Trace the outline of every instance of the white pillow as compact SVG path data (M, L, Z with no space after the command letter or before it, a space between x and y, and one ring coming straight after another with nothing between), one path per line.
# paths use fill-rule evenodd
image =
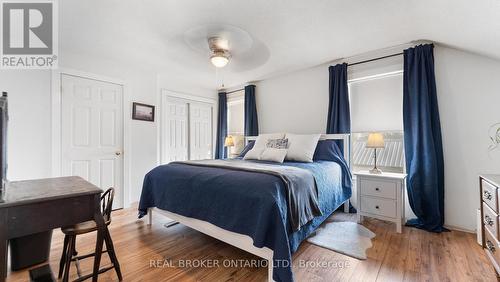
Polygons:
M262 149L266 148L267 141L271 139L283 139L285 135L285 133L272 133L270 134L260 134L257 138L256 140L253 148L262 148Z
M286 133L286 137L288 140L288 148L286 158L286 160L304 162L313 162L313 158L316 147L318 142L321 135L319 134L299 135Z
M266 148L262 153L260 157L260 160L270 161L274 162L283 163L284 160L286 155L287 155L287 149L286 149Z
M252 149L247 152L243 158L245 160L258 160L260 159L263 152L265 148L255 148L255 145Z

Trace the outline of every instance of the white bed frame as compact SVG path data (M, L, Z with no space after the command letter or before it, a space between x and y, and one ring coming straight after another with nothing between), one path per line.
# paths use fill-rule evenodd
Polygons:
M153 221L152 218L153 212L160 214L191 228L229 244L267 260L268 262L268 281L273 281L273 251L266 247L260 248L254 247L252 238L246 235L241 234L229 231L214 225L208 222L192 218L179 215L171 212L156 208L150 208L148 211L148 224L151 225ZM344 157L350 167L350 134L322 134L319 140L342 140L344 151ZM349 212L349 198L344 204L344 212ZM245 137L245 144L252 140L256 140L256 136Z

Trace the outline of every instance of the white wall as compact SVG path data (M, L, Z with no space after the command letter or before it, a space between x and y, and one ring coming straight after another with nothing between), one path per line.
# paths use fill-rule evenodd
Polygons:
M296 133L323 133L326 129L326 118L328 110L328 72L327 65L323 65L318 67L312 68L265 80L256 83L256 98L259 127L259 133L285 132Z
M15 180L51 177L51 133L50 129L51 115L51 98L50 94L51 84L51 72L46 70L0 70L0 91L7 91L9 96L8 100L9 104L8 152L8 180Z
M435 46L435 62L438 96L443 136L446 181L445 190L445 223L450 226L471 230L475 229L475 210L478 206L478 173L500 173L500 151L488 154L489 139L488 134L489 125L500 122L500 61L441 46ZM258 82L256 91L260 130L264 133L283 131L301 133L316 133L325 131L328 102L328 64L292 73ZM401 69L402 64L401 57L385 61L386 66L376 66L369 71L360 65L350 69L350 77L353 78Z
M440 47L435 49L435 67L444 151L445 165L445 206L446 224L465 228L471 230L475 229L476 211L479 206L478 175L482 173L500 173L500 150L488 153L489 140L488 129L492 124L500 122L500 61L477 55L448 48Z

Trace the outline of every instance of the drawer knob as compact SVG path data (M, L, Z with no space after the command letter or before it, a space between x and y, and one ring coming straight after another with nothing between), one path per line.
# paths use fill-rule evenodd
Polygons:
M376 209L380 209L379 208L378 204L377 206L375 206Z
M491 218L490 216L486 215L485 216L484 222L486 225L493 226L494 222Z
M377 187L374 189L377 191L381 190Z
M494 253L496 250L493 243L491 241L487 240L486 245L487 249Z
M491 200L492 198L492 194L488 191L484 191L483 195L485 199L486 198L487 200Z

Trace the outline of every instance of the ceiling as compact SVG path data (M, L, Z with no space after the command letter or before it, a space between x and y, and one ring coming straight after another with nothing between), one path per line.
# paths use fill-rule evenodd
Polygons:
M254 0L197 0L133 0L65 0L60 2L60 53L71 53L118 61L153 71L173 79L181 79L202 88L216 89L222 79L226 87L236 86L291 71L310 67L330 61L421 39L425 39L500 59L500 0L382 0L376 1L346 0ZM215 24L228 25L246 31L253 39L252 51L234 57L234 62L216 72L205 54L189 47L185 39L185 33L196 27Z

